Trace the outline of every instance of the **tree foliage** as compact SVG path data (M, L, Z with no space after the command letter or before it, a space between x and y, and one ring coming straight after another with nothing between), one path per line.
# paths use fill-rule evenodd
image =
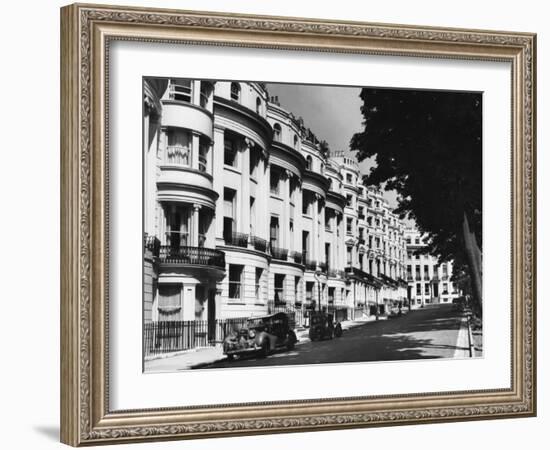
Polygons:
M480 249L482 242L482 98L481 93L382 89L365 88L361 92L363 121L364 129L353 136L350 143L351 150L357 151L359 161L375 156L376 164L363 180L368 185L385 185L385 189L397 191L399 204L397 211L402 218L414 219L420 230L428 234L431 253L439 256L441 261L454 260L461 265L466 262L462 224L465 217Z

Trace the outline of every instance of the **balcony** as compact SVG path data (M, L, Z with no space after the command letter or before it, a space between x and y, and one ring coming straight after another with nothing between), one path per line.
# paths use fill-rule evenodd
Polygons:
M302 264L303 262L303 256L301 252L299 252L295 251L291 253L291 257L294 261L294 262L298 264Z
M144 237L144 248L148 251L152 253L152 255L157 257L159 256L160 246L160 240L155 236L153 236L145 234Z
M203 266L211 266L218 269L225 270L225 255L222 251L201 247L196 247L182 246L178 247L168 245L164 245L159 247L159 259L162 264L179 264Z
M224 240L226 245L235 246L246 248L248 245L248 235L243 233L235 232L232 232L228 233L224 233Z
M283 248L272 246L271 249L271 254L273 258L273 259L286 261L287 259L288 254L288 250Z
M255 250L266 253L267 251L267 244L268 244L266 240L253 235L251 235L250 238L250 242L253 246Z

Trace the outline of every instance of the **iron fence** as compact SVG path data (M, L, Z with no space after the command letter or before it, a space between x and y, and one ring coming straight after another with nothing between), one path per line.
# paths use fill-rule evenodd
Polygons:
M247 318L233 318L229 319L220 319L210 322L206 320L176 321L165 321L151 322L144 324L143 346L144 356L148 356L179 351L191 350L195 348L213 346L224 341L225 337L237 330L245 326Z

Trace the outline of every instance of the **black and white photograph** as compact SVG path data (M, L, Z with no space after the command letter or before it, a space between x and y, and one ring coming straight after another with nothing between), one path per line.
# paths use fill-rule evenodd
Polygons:
M145 372L175 372L180 370L351 363L483 357L482 246L482 96L481 92L401 89L386 87L289 84L254 81L143 77L143 368Z

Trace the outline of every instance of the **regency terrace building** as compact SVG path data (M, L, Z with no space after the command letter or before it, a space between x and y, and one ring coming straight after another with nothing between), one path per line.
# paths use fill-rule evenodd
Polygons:
M144 321L217 320L267 314L280 309L305 313L313 308L334 311L341 319L373 314L383 314L391 303L405 302L407 297L405 227L388 206L380 191L363 186L357 162L341 153L328 153L302 120L283 108L276 98L270 98L263 83L228 82L180 79L145 79L144 84Z

